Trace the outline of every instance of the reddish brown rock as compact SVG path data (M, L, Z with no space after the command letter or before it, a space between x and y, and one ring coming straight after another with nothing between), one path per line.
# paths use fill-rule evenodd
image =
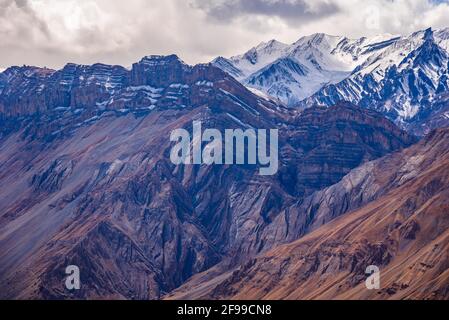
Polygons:
M232 272L228 271L221 273L214 269L194 277L185 285L166 298L173 299L199 298L226 299L436 299L447 300L449 296L448 268L449 264L449 201L449 129L441 129L433 132L418 144L404 151L365 165L349 174L345 179L365 175L371 182L367 184L356 183L346 190L347 203L352 203L354 192L377 194L377 200L372 201L362 207L318 228L301 239L290 244L278 247L243 264ZM365 285L366 268L371 265L379 266L381 273L380 290L368 290ZM338 193L336 198L328 198L326 205L331 208L339 202ZM342 182L328 190L344 187Z

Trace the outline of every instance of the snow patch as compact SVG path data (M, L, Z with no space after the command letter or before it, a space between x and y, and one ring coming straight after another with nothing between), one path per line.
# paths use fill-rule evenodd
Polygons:
M251 125L244 123L240 120L231 114L230 113L226 113L229 117L240 125L244 127L250 128L254 128Z

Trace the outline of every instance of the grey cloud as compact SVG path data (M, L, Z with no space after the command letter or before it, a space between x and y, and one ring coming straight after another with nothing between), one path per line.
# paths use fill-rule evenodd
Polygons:
M43 34L48 38L50 37L50 33L46 22L40 19L29 5L29 0L0 0L0 17L8 18L4 15L8 14L7 9L18 10L22 12L26 18L26 20L21 22L29 28L21 28L21 30L16 30L17 34L26 39L30 36L30 34L35 27ZM0 25L0 34L2 30Z
M245 15L253 15L276 16L284 20L289 23L297 23L315 20L333 15L339 12L340 10L337 4L328 1L318 0L313 0L313 6L311 1L301 0L226 0L222 1L206 0L193 0L191 3L194 8L200 9L207 13L210 17L220 21L226 22Z
M15 2L17 6L18 7L20 8L27 7L28 3L28 0L15 0Z
M369 36L385 32L396 33L407 33L432 26L436 28L447 27L448 3L431 5L430 0L287 0L122 0L0 0L0 67L28 64L59 68L67 62L90 64L97 62L128 65L149 54L178 54L182 59L191 64L210 61L217 56L230 56L241 53L263 41L274 38L283 42L292 42L304 35L320 32L354 37ZM379 30L366 27L363 13L368 3L380 7L382 19Z
M0 8L3 12L4 10L4 9L14 4L15 5L20 8L22 7L26 7L28 2L27 0L0 0ZM0 13L2 13L1 11Z

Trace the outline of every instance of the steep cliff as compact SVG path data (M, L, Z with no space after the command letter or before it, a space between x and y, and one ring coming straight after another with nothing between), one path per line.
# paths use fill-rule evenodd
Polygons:
M314 207L317 215L313 224L317 229L296 242L273 249L269 252L249 261L233 271L215 275L214 280L204 274L195 277L168 298L259 299L449 299L449 280L448 275L449 253L449 187L449 129L440 129L433 132L418 144L406 150L367 164L353 171L338 184L317 194L308 206ZM370 264L380 268L380 290L369 290L365 287L366 269ZM360 208L324 225L342 206Z

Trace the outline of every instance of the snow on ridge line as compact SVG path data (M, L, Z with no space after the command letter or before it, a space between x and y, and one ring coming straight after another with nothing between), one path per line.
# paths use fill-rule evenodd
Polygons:
M416 49L422 45L426 34L432 33L436 44L449 52L449 28L436 30L421 30L405 36L390 34L385 34L357 39L350 39L346 37L328 35L321 33L303 37L291 45L286 45L276 41L263 42L242 55L234 56L228 59L224 58L217 60L216 66L232 74L243 84L247 87L256 89L289 105L296 105L297 101L301 101L312 96L328 85L339 83L356 75L364 76L372 74L374 81L380 81L386 76L385 72L390 66L399 64L408 53ZM291 66L275 65L281 59L289 59L307 67L311 72L307 75L301 75Z
M254 115L259 116L260 114L258 111L251 107L243 101L231 93L225 90L220 88L219 90L227 96L233 101L242 107L242 108L251 113Z

